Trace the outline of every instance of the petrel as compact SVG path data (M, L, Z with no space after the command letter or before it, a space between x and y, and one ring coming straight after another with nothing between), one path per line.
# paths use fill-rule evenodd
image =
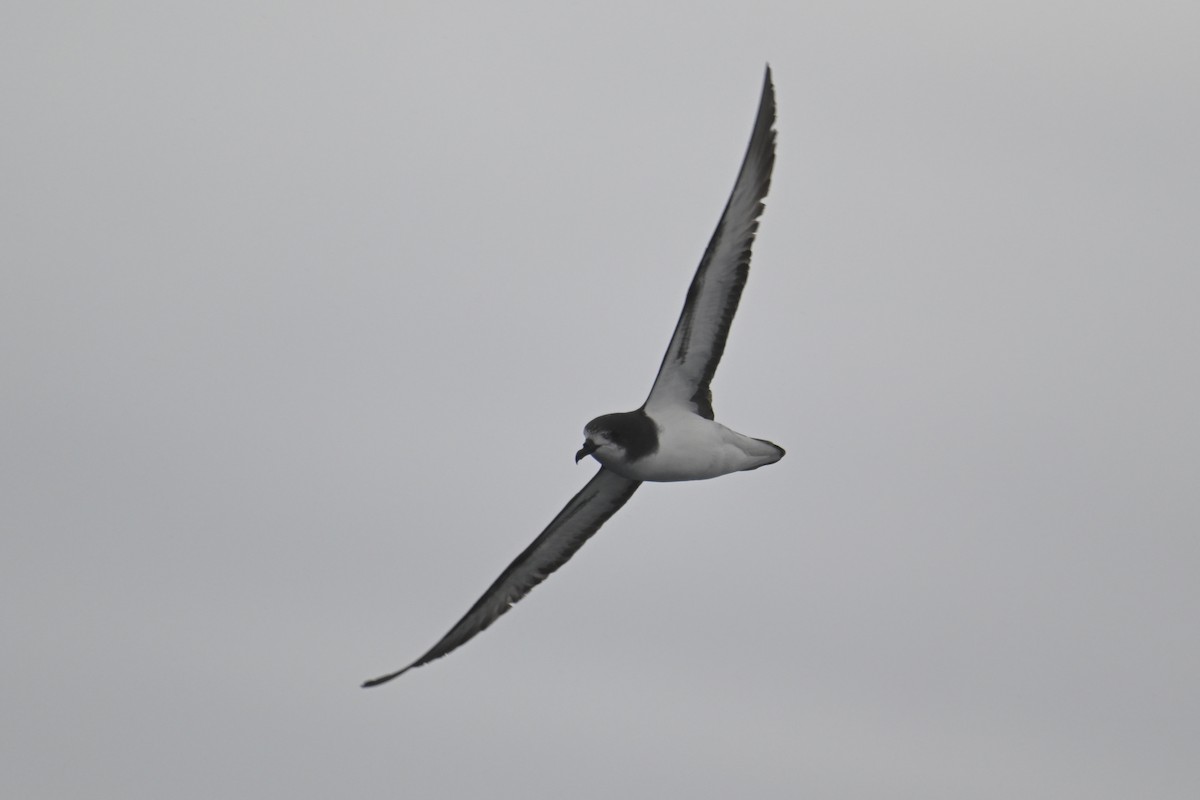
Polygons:
M589 455L601 464L600 470L518 557L504 571L448 633L417 660L399 670L365 682L364 687L377 686L447 654L472 639L563 564L632 496L641 483L708 479L738 471L752 470L779 461L786 451L771 442L738 433L715 421L710 389L748 274L752 246L774 164L775 102L770 69L768 65L751 139L733 190L690 285L679 319L646 402L636 410L599 416L585 425L583 446L575 455L576 463Z

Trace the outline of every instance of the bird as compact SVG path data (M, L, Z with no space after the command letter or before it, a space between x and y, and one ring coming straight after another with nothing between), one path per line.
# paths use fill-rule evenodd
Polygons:
M451 652L479 634L567 561L630 498L643 482L666 482L708 479L739 471L753 470L779 461L785 454L784 449L769 441L740 434L715 421L710 384L725 349L727 337L748 276L752 247L770 184L775 155L775 98L771 70L768 64L750 140L730 196L689 287L682 310L648 397L637 410L600 415L585 425L583 446L574 454L576 463L589 456L601 465L599 470L522 553L510 564L456 624L432 648L403 668L362 683L363 687L379 686Z

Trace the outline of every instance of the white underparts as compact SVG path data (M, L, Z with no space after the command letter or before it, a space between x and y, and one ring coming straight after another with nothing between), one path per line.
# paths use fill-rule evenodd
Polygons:
M772 443L740 434L718 423L677 407L646 410L658 428L658 447L655 452L631 463L607 453L596 452L595 457L611 470L631 480L664 482L709 479L734 472L749 470L777 462L783 457L784 451Z

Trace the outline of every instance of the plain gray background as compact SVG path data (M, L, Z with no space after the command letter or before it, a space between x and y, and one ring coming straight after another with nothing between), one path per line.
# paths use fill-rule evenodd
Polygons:
M583 12L558 3L7 3L0 13L2 284L0 303L3 659L0 794L12 798L423 797L1193 798L1200 795L1200 544L1200 338L1197 218L1200 211L1200 13L1194 3L1006 2L611 3ZM742 156L767 61L779 90L779 156L744 301L713 389L718 420L789 449L779 465L702 484L646 486L571 563L469 646L382 689L360 691L359 681L403 665L431 646L594 471L571 462L586 420L642 402Z

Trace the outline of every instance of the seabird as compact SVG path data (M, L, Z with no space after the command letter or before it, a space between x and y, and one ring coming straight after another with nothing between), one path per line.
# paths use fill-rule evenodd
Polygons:
M417 660L399 670L365 682L364 687L377 686L447 654L476 636L564 563L631 497L641 483L708 479L738 471L752 470L779 461L786 451L771 442L739 434L715 421L709 386L725 348L727 336L748 275L752 246L774 164L775 104L771 73L768 65L751 139L733 190L690 285L678 322L647 400L637 410L603 415L586 424L583 447L575 454L576 463L589 455L601 464L600 470L511 564L443 638Z

